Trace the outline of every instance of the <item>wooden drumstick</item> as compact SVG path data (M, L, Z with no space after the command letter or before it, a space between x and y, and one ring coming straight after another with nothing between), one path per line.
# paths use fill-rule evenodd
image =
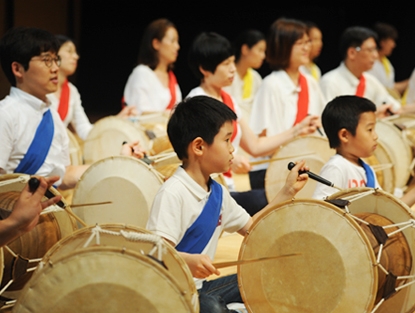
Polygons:
M264 257L254 259L238 260L235 261L221 262L214 263L212 264L216 269L228 267L236 265L240 265L250 263L265 261L269 260L273 260L286 257L297 256L302 254L298 253L293 253L291 254L280 255L276 256Z
M336 186L331 182L316 174L312 172L308 171L301 171L300 169L299 174L307 173L309 177L310 178L328 186L335 188L341 191L344 190L339 187ZM289 162L288 167L289 171L290 170L295 166L295 163L293 162Z
M66 209L66 204L62 201L60 201L56 203L60 208L65 209L65 211L82 225L82 226L87 227L88 225L76 215L71 211ZM28 185L29 185L29 189L32 193L36 191L40 184L40 182L37 178L33 177L32 176L29 180ZM48 189L46 189L45 196L49 199L50 199L56 196Z
M87 203L81 204L76 204L68 205L72 208L80 207L85 206L92 206L108 204L112 204L112 201L106 201L102 202Z
M282 160L296 158L311 155L316 154L313 152L310 153L298 154L299 155L283 157L267 159L263 160L249 162L250 165L258 165L260 164L272 162Z

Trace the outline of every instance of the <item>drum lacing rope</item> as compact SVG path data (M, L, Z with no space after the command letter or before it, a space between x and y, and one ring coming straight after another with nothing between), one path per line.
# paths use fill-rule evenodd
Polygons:
M14 178L1 181L0 182L0 186L3 186L11 184L18 182L22 182L26 183L28 181L27 177L23 176L19 176L19 177Z
M15 259L19 258L19 255L14 252L11 248L6 245L6 246L2 247L9 252ZM14 281L13 277L0 291L0 295L2 295L4 291L6 291L9 286L14 282ZM41 258L36 258L38 259L24 259L29 263L41 262ZM31 268L26 268L26 273L34 271L36 268L36 266Z
M387 239L401 232L410 227L415 228L415 219L409 219L408 221L399 223L382 226L373 225L351 214L347 204L344 206L345 210L348 215L354 219L368 226L374 235L379 244L379 249L375 264L374 265L381 269L387 276L386 284L389 284L389 288L385 288L385 290L382 298L379 302L374 308L371 312L372 313L376 312L380 305L392 295L396 292L413 284L415 284L415 275L403 276L395 276L391 273L388 272L380 262L382 251ZM364 197L377 191L374 189L356 195L352 195L341 199L346 200L351 202ZM412 280L402 285L397 287L396 288L396 280ZM383 230L393 227L397 227L398 229L388 234Z
M141 233L121 230L119 232L103 229L98 225L91 229L91 235L86 242L83 247L87 247L94 238L96 239L96 244L100 245L100 233L103 233L116 236L123 236L127 240L132 241L152 243L154 246L148 254L149 255L154 256L155 252L157 252L157 261L158 259L161 263L163 259L163 255L165 252L165 245L162 237L154 234Z

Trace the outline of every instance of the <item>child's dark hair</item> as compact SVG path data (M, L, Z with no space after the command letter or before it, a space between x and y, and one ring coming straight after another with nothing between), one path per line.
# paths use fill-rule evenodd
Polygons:
M347 56L347 52L349 48L354 47L352 48L360 47L366 39L372 38L377 42L377 35L375 32L368 28L358 26L354 26L346 29L342 34L340 40L339 48L340 54L343 60L345 60Z
M195 96L184 100L176 106L170 118L167 126L167 130L170 141L179 159L182 160L188 158L187 150L189 145L195 138L200 137L209 145L213 143L214 138L218 133L221 127L228 121L232 121L237 119L236 115L231 109L221 102L213 98L206 96Z
M54 35L44 30L31 27L18 27L9 29L0 41L0 60L2 68L7 78L12 86L16 86L16 80L11 68L11 64L14 62L20 63L26 71L29 69L29 63L32 57L38 56L45 52L49 52L57 54L59 45Z
M235 56L235 62L238 62L241 56L241 50L243 45L245 45L250 49L254 46L259 42L263 40L265 41L265 37L263 33L257 30L252 29L241 32L237 37L236 37L232 44L234 48Z
M340 96L335 98L327 104L322 114L322 122L324 130L328 138L329 142L331 148L338 148L340 145L340 140L338 136L339 131L344 128L350 132L354 136L355 136L360 117L361 114L365 112L376 112L376 105L371 101L365 98L346 95L348 96Z
M203 79L203 75L198 68L200 67L207 71L214 73L218 65L228 58L234 55L234 52L231 43L225 37L213 32L203 32L196 37L189 50L188 61L189 66L194 75L199 79Z

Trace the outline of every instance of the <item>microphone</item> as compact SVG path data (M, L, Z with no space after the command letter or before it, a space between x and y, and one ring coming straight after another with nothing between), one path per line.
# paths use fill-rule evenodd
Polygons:
M309 177L310 178L328 186L341 190L341 189L337 187L331 182L316 174L312 172L303 170L301 170L300 169L299 174L307 173ZM295 163L293 162L289 162L288 167L289 171L290 170L295 166Z
M35 177L31 177L28 182L30 192L34 193L36 191L40 184L40 180ZM46 189L45 196L46 197L49 199L50 199L56 196L48 189ZM65 205L63 201L59 201L55 204L62 208L65 208Z

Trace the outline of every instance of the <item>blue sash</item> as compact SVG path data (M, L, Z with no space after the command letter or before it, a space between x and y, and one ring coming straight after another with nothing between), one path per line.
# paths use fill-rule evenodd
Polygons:
M363 162L364 161L360 159L361 164L363 167L365 171L367 180L366 185L366 186L371 188L375 188L375 178L374 173L372 169L367 163Z
M44 162L49 151L52 141L54 134L54 125L51 112L48 109L44 114L42 120L38 126L34 137L26 153L14 171L16 173L23 173L32 175L37 172Z
M182 239L176 247L177 251L195 254L200 254L204 249L210 240L218 224L221 210L223 193L221 185L215 181L211 179L210 187L211 193L201 213L194 223L187 230Z

